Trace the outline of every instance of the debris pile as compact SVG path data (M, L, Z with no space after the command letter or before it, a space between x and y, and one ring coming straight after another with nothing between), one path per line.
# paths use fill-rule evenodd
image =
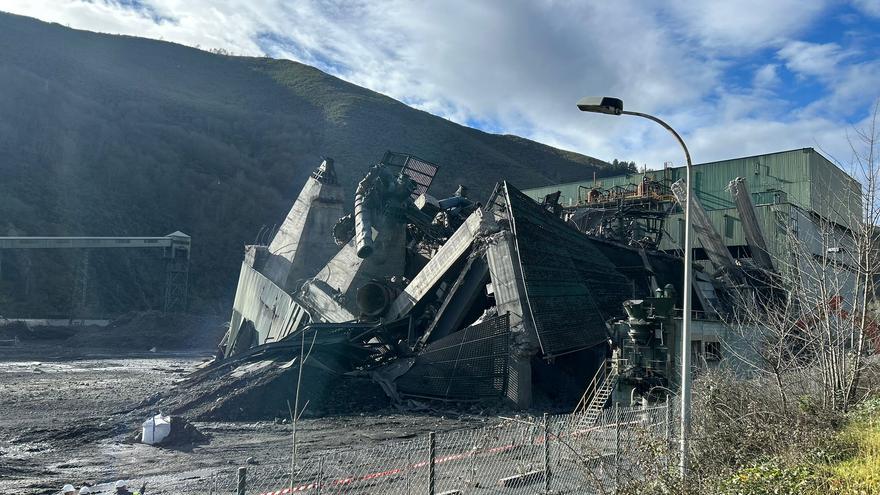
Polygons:
M76 333L77 329L72 327L63 327L59 326L31 328L24 321L12 321L0 327L0 340L16 340L24 342L62 340L70 337Z
M248 355L223 360L192 373L169 390L148 399L134 409L140 411L158 408L176 416L183 415L195 421L228 420L235 421L289 419L295 399L296 383L300 380L300 412L303 417L309 417L360 412L363 408L380 409L387 406L388 402L380 387L367 377L342 377L313 366L306 366L300 379L298 366L299 346L275 344ZM326 355L316 346L308 360L329 359Z
M681 281L682 266L679 257L584 234L559 217L559 209L537 203L506 182L499 183L485 205L468 199L465 186L446 199L437 199L428 192L439 167L412 155L388 152L357 186L352 214L343 216L344 202L331 159L326 159L310 177L280 229L268 245L247 245L228 331L221 342L217 361L179 383L175 391L161 399L163 409L195 418L230 419L288 417L298 389L305 414L327 414L389 403L380 397L380 390L398 404L427 400L478 404L491 402L525 409L540 400L573 402L609 352L607 322L623 316L622 302L638 295L649 297L657 287Z

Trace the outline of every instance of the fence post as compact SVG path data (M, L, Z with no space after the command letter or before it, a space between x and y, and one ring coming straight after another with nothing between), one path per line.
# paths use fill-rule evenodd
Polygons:
M429 495L435 495L435 450L436 446L435 441L435 432L429 432L429 449L428 472L428 491Z
M324 455L319 460L318 471L316 485L316 494L320 495L322 486L323 477Z
M412 475L413 469L413 465L412 461L411 452L409 448L407 448L406 453L406 459L407 461L406 465L405 478L404 476L405 481L406 491L407 494L411 493L410 479Z
M239 467L237 474L237 492L236 490L237 495L245 495L246 491L246 479L247 467Z
M550 435L549 430L548 413L543 413L543 425L544 433L543 437L544 443L543 455L544 473L544 494L550 494L551 482L550 457Z
M670 405L669 395L666 396L665 415L665 440L666 460L667 470L670 466L671 448L671 435L672 413Z
M614 472L615 493L619 493L620 477L620 447L621 441L620 418L619 403L614 402L615 440L615 451L614 460L615 458Z

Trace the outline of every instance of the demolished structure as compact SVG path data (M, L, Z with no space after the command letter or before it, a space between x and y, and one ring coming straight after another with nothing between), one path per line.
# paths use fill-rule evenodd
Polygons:
M680 379L676 360L680 347L682 260L672 224L681 238L680 205L688 201L678 168L607 180L611 188L596 182L577 184L577 201L566 184L523 192L501 181L483 204L470 200L464 187L448 198L436 200L429 188L440 167L410 155L390 152L361 179L353 199L353 214L343 216L345 206L330 158L326 159L307 182L282 227L267 246L247 246L230 324L218 365L241 381L268 382L265 376L247 379L251 370L272 370L279 376L296 369L299 376L258 393L259 400L286 400L301 383L311 404L320 404L356 378L376 385L396 403L423 400L458 402L494 401L525 409L537 403L578 404L575 409L595 416L612 396L619 402L662 400ZM743 291L763 297L781 297L766 290L791 229L781 220L809 218L808 210L820 211L819 191L802 203L782 203L785 192L773 187L797 182L754 168L769 177L748 181L773 192L774 203L755 204L766 192L750 193L744 177L751 164L740 160L716 191L700 186L699 168L691 204L698 243L693 274L694 304L692 349L695 363L709 366L721 360L720 339L734 343L720 317ZM803 152L811 174L828 174L826 164ZM237 409L246 411L255 401L242 395ZM831 170L831 176L846 188L846 176ZM733 218L742 225L740 234L731 228ZM719 230L718 207L725 208ZM241 394L231 380L226 387Z
M538 399L573 403L582 395L585 382L608 357L608 322L623 315L623 301L652 295L658 288L681 284L682 264L678 257L641 246L630 246L609 238L586 235L571 227L552 208L536 203L509 183L499 182L485 204L472 202L462 186L453 196L439 200L428 193L438 166L413 156L389 152L357 184L352 215L342 216L343 203L331 160L327 158L308 180L286 220L268 246L247 246L229 329L221 350L226 361L250 362L248 356L261 356L274 347L301 351L304 381L328 382L353 376L370 377L394 400L425 399L460 402L499 401L524 409ZM287 365L298 366L298 356L293 352Z

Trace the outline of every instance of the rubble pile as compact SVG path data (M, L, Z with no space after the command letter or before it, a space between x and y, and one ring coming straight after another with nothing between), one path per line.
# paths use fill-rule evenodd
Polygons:
M299 407L303 417L309 417L358 412L364 408L379 409L388 405L387 399L378 385L365 377L344 377L328 373L323 367L314 366L322 356L320 350L309 356L300 379L298 366L299 350L279 347L274 349L270 348L247 358L226 360L193 373L164 393L151 397L138 406L136 410L160 409L174 415L181 415L196 421L224 420L235 421L289 419L294 402L297 380L301 381L300 405L309 404L305 409Z
M343 215L345 206L332 159L326 159L310 177L283 224L268 245L246 246L228 332L222 339L217 361L182 382L160 402L164 410L198 419L251 419L288 416L298 387L305 414L319 415L416 401L437 401L459 404L500 404L526 409L539 401L577 401L585 384L609 354L607 322L623 316L622 302L634 296L650 297L656 288L681 280L682 266L679 258L583 233L559 217L560 209L531 200L508 182L499 183L485 205L468 199L465 186L446 199L437 199L428 192L439 167L411 155L389 152L364 177L355 191L353 214Z
M196 445L206 443L210 438L201 432L191 423L186 418L178 416L172 416L171 421L171 430L169 436L160 444L166 447L177 448L190 448Z
M7 339L15 339L24 342L60 340L69 338L76 333L77 329L72 327L43 327L31 328L25 322L19 321L14 321L0 327L0 340Z

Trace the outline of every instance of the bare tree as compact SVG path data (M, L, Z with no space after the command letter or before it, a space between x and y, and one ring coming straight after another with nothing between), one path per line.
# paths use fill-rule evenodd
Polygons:
M877 159L880 108L879 99L867 124L850 137L852 156L848 166L842 166L856 181L835 170L817 180L812 190L815 211L805 211L791 204L776 209L778 229L784 232L774 260L775 271L753 271L752 280L734 293L731 311L724 317L738 338L728 346L738 360L772 377L778 390L783 411L790 405L789 392L793 385L800 385L799 393L818 392L824 407L845 411L857 398L855 394L877 326L872 311L875 295L875 280L880 274L880 260L877 255L878 225L880 218L880 166ZM809 390L817 381L818 390Z

